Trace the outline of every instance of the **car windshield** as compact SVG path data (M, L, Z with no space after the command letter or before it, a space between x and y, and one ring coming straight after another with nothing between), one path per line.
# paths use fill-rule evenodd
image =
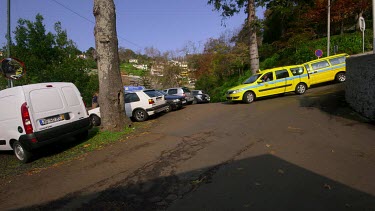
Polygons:
M160 90L156 90L159 92L164 95L168 95L168 93L165 93L167 92Z
M253 75L249 78L242 83L244 84L249 84L254 82L262 75L260 74L256 74L254 75Z

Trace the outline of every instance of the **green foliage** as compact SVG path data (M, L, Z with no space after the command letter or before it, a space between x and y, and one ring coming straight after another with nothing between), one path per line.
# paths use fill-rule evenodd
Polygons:
M138 69L133 66L133 64L129 63L122 63L120 66L121 73L122 72L126 74L137 76L141 76L143 75L145 71L141 69Z
M19 19L15 32L15 43L12 44L11 49L12 57L18 58L26 64L26 74L19 80L14 81L15 86L35 83L48 82L72 82L78 87L87 105L91 105L91 96L98 90L99 84L97 75L89 75L91 69L96 67L96 62L92 57L86 60L79 58L80 52L77 48L72 40L69 40L66 30L63 30L59 21L54 25L55 33L50 32L46 32L42 16L38 13L34 22L29 20ZM2 80L1 87L4 82Z

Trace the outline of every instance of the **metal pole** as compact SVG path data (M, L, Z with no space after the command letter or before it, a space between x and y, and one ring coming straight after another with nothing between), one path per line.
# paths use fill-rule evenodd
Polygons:
M328 0L328 10L327 25L327 56L330 56L330 0ZM372 0L374 1L375 1L375 0Z
M7 26L8 24L7 31L7 57L9 58L11 55L11 49L10 51L11 43L11 32L10 27L11 29L10 22L11 24L10 13L10 0L7 0ZM13 87L13 83L12 79L8 79L8 88L9 88Z
M372 7L373 23L373 52L375 55L375 0L372 0Z
M7 31L7 57L10 57L11 54L10 49L11 43L11 39L10 32L11 34L10 27L11 29L10 24L10 0L7 0L7 26L8 24Z

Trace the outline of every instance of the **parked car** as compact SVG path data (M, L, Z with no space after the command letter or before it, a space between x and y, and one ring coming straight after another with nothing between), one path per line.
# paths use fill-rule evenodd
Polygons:
M169 105L167 110L165 111L168 112L174 110L176 110L181 109L185 104L186 106L187 102L184 96L174 95L170 95L163 91L159 90L158 91L164 95L164 97L168 104Z
M249 78L241 85L231 88L227 91L226 96L228 101L242 101L245 103L249 103L253 102L256 98L261 97L285 93L294 91L297 94L304 94L310 86L310 81L309 76L305 68L301 65L295 65L293 66L279 67L265 70L253 75Z
M345 82L346 78L346 58L350 56L347 54L339 54L337 55L330 56L322 58L321 58L307 62L303 64L310 76L311 85L335 80L338 82Z
M135 121L141 122L147 120L149 116L162 112L168 109L168 102L164 99L164 95L157 91L153 89L147 89L145 90L137 90L130 92L125 92L125 109L126 115ZM101 121L100 116L100 108L96 108L88 111L90 116L91 123L96 126L100 125Z
M143 90L125 93L125 107L126 115L134 120L139 122L147 120L149 116L165 111L167 109L168 105L163 95L155 90L153 89L146 89L148 90Z
M4 89L0 91L0 150L13 150L18 160L26 164L31 158L36 149L46 145L51 144L59 140L74 136L79 139L86 138L91 125L90 120L80 93L76 86L71 83L57 82L33 84Z
M192 104L194 100L194 97L191 92L187 87L178 87L174 88L171 88L163 90L165 92L169 94L170 95L177 95L185 97L185 100L186 98L188 104Z
M192 93L195 99L194 98L193 104L196 103L209 103L210 101L210 96L203 91L201 90L192 90Z
M91 124L94 126L100 126L101 122L100 113L100 108L98 107L95 108L90 110L88 110L88 112Z

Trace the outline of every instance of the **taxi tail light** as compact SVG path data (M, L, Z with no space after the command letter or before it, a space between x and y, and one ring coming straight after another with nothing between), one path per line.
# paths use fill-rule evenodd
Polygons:
M153 99L149 99L148 102L149 100L149 104L154 104L155 103Z

